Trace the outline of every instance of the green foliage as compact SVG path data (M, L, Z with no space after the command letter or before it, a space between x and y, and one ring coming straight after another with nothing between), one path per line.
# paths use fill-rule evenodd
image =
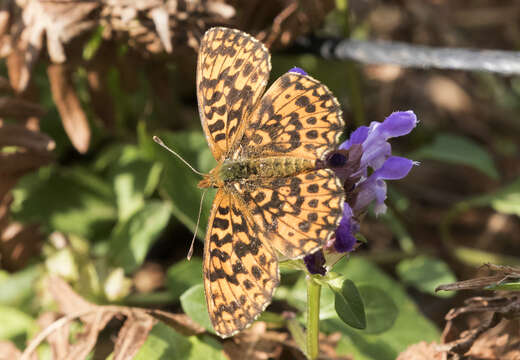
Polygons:
M34 294L34 284L41 271L40 266L30 266L13 274L9 274L6 272L2 271L2 277L0 280L0 305L23 307L23 306Z
M25 341L32 336L33 336L38 329L36 322L31 316L14 307L0 305L0 318L2 321L0 328L0 340L11 340L18 344L22 349L25 345Z
M364 329L367 334L380 334L392 328L399 313L399 309L394 302L392 297L380 288L370 285L363 285L358 288L361 296L365 303L365 308L368 326Z
M335 296L334 302L336 311L341 320L352 327L358 329L366 329L366 322L365 311L362 299L359 292L354 283L350 280L346 279L340 288L331 287Z
M112 253L112 261L113 265L123 267L128 274L133 271L142 264L149 248L159 235L167 224L170 216L170 209L169 205L158 201L150 201L116 229L114 234L111 239L110 246Z
M198 284L190 288L181 295L180 300L183 311L193 320L210 332L214 334L214 330L211 324L208 313L206 303L204 292L204 288L203 284Z
M67 168L49 167L24 177L18 185L15 192L16 203L13 207L15 218L23 222L36 222L44 225L49 231L54 230L78 235L87 238L97 239L107 233L116 219L116 207L114 201L114 193L110 185L96 174L84 167L71 167Z
M341 354L349 354L357 359L395 359L398 353L404 350L408 345L422 341L433 341L438 339L439 333L433 324L421 314L413 302L406 294L402 286L383 273L373 264L360 258L352 257L348 262L344 261L337 264L335 270L344 274L348 274L349 279L356 283L364 303L367 316L367 330L357 330L348 326L338 318L332 318L322 321L321 326L322 330L329 332L339 331L344 335L338 344L337 351ZM381 329L388 328L390 322L394 323L391 328L381 333L376 333ZM393 316L390 314L397 314L395 321L391 321ZM391 301L385 300L385 294ZM396 313L394 306L398 309ZM373 289L377 285L377 290Z
M182 260L173 265L168 269L167 274L166 285L174 301L178 299L182 293L194 285L202 283L202 259L198 257L193 257L190 261Z
M397 273L404 283L411 285L422 291L436 296L445 297L453 296L453 294L448 292L435 292L435 288L441 284L456 282L456 277L445 262L441 260L427 256L418 256L414 258L402 260L396 267Z
M201 178L200 175L195 174L184 164L170 153L156 145L154 158L162 163L164 167L164 175L160 184L160 194L171 202L173 214L187 227L194 230L197 222L197 217L202 191L195 186ZM157 134L167 145L178 153L195 168L204 173L208 172L214 167L215 163L210 151L207 147L205 137L199 132L179 132L175 133L166 132ZM211 205L214 195L214 190L210 189L204 198L199 226L197 234L200 239L203 239Z
M438 134L432 144L427 145L410 154L410 158L418 160L429 159L447 162L456 165L466 165L474 168L494 179L498 179L499 175L492 159L489 153L485 149L475 142L468 138L456 135L448 134Z
M219 360L225 360L226 358L222 352L222 348L221 344L208 336L204 336L200 338L194 336L186 337L178 333L170 327L164 324L159 322L152 329L145 343L141 348L135 357L136 360L147 360L151 359L158 360L175 359L198 360L214 359Z

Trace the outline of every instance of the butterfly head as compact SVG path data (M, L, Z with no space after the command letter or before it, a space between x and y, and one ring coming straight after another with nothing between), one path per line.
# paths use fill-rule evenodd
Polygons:
M211 188L222 187L223 183L222 178L221 180L220 172L221 164L219 164L214 168L207 174L203 174L203 179L198 183L198 187L201 188Z

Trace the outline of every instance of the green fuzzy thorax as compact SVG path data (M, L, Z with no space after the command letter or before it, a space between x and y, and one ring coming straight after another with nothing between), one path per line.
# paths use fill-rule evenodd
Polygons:
M227 160L223 162L218 173L221 181L226 182L231 182L244 179L267 178L275 178L293 176L302 172L308 171L316 168L316 162L312 160L292 157L268 157L266 158L252 159L235 161Z

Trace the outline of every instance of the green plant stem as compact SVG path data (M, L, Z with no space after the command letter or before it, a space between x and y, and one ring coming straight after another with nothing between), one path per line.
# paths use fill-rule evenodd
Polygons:
M307 355L309 359L313 360L317 358L319 353L319 321L320 301L321 285L316 282L311 276L307 276L307 328L306 339Z

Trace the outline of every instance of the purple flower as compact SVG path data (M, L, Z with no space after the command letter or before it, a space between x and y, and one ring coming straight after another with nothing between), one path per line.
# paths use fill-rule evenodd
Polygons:
M311 274L317 274L324 275L326 274L326 270L324 266L325 264L325 259L324 254L322 250L320 250L304 257L304 262L308 270Z
M297 73L303 75L307 75L307 74L303 69L296 67L294 67L292 68L287 72L289 72Z
M353 212L348 203L344 204L343 216L338 227L336 231L336 237L334 243L334 247L337 252L348 252L352 251L356 242L355 234L359 231L359 225L357 221L353 218Z
M417 123L417 119L412 110L403 112L394 112L382 122L372 122L369 127L363 126L358 128L351 134L350 138L339 146L339 150L349 150L355 145L361 145L362 153L357 171L350 172L350 177L358 179L355 185L355 200L350 205L355 213L361 212L375 199L375 206L374 210L377 215L387 211L384 202L386 198L386 184L384 180L397 180L405 177L416 163L408 159L391 155L391 146L387 139L400 136L410 133ZM333 168L339 177L345 182L344 174ZM368 167L372 169L372 174L368 176Z
M362 126L352 132L348 140L341 144L338 149L329 154L326 160L329 167L331 167L342 181L346 192L346 200L343 213L343 217L337 229L332 244L324 247L325 252L349 252L353 250L356 242L355 234L359 231L359 223L356 217L365 211L371 202L375 202L374 211L376 215L386 212L387 186L385 180L396 180L404 178L417 163L409 159L391 155L391 146L388 139L405 135L411 132L418 122L416 116L411 110L402 112L394 112L382 122L373 122L368 126ZM325 261L323 250L303 258L310 273L323 275L325 271Z

